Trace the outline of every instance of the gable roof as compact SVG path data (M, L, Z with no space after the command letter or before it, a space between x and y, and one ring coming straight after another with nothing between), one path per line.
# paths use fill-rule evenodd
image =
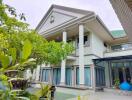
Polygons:
M113 40L118 39L125 38L126 36L126 34L124 30L115 30L109 31L109 30L105 25L98 15L97 15L92 11L85 10L74 8L62 6L53 4L46 13L40 22L37 26L36 28L37 32L38 30L39 32L42 27L43 25L44 27L45 22L53 12L57 12L57 13L73 17L76 17L72 19L76 19L71 21L72 20L70 20L72 24L72 21L75 22L73 21L77 22L75 21L80 20L80 18L86 17L90 15L94 15L96 19L105 30ZM83 17L80 17L76 16L77 13L78 14L82 16ZM72 13L67 13L67 12L71 12ZM70 15L72 14L76 14L74 15ZM56 27L55 25L52 29L55 27ZM51 28L47 27L49 28L48 30ZM57 27L59 26L58 24ZM63 12L64 10L64 14ZM66 10L66 14L65 12Z
M78 13L84 15L88 15L89 13L93 13L94 15L94 12L86 10L79 9L68 7L57 5L53 4L46 13L40 22L37 26L35 30L37 30L39 27L47 17L52 10L54 8L64 10L70 12Z

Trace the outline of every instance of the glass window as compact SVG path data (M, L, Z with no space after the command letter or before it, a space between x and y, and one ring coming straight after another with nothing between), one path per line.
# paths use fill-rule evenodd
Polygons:
M79 85L79 67L77 67L76 70L76 84Z
M50 81L49 80L50 69L43 69L42 76L42 81L46 82Z
M91 74L90 67L85 67L84 69L84 73L85 85L87 86L91 86Z
M128 44L123 44L111 46L111 49L115 51L121 50L125 50L132 49L132 44L130 43L126 43Z
M66 79L65 77L66 85L72 85L72 69L70 68L66 68L66 74L65 72Z
M84 45L87 46L89 45L88 36L89 35L85 35L84 38ZM77 38L77 48L79 43L79 38Z
M56 85L60 84L61 74L61 69L59 68L54 68L53 71L53 84Z
M116 46L112 46L111 49L115 51L121 50L122 46L121 48L121 45L114 45Z

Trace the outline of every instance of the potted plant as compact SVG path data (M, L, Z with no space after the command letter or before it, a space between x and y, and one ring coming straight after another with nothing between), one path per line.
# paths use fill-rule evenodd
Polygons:
M114 80L114 87L117 89L119 89L120 81L118 78Z
M41 83L40 84L41 88L40 93L41 95L39 100L50 100L50 99L51 89L50 91L51 86L49 85L45 85Z
M53 84L50 88L51 94L51 100L54 100L54 96L56 89L54 85Z

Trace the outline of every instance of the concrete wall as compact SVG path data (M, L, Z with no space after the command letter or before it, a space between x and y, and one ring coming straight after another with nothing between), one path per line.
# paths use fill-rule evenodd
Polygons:
M92 48L91 46L92 50L92 53L96 55L97 56L102 58L103 56L104 51L106 51L106 48L104 47L104 43L97 35L93 33L92 35L91 33L91 44Z

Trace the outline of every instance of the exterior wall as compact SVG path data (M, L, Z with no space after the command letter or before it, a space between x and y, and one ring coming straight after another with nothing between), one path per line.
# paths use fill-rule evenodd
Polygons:
M84 55L92 54L92 52L91 45L89 46L84 46ZM78 47L75 51L76 56L79 56L79 50Z
M103 56L103 54L106 49L104 46L104 42L95 34L93 33L91 36L91 43L92 49L92 53L97 56L102 58Z

